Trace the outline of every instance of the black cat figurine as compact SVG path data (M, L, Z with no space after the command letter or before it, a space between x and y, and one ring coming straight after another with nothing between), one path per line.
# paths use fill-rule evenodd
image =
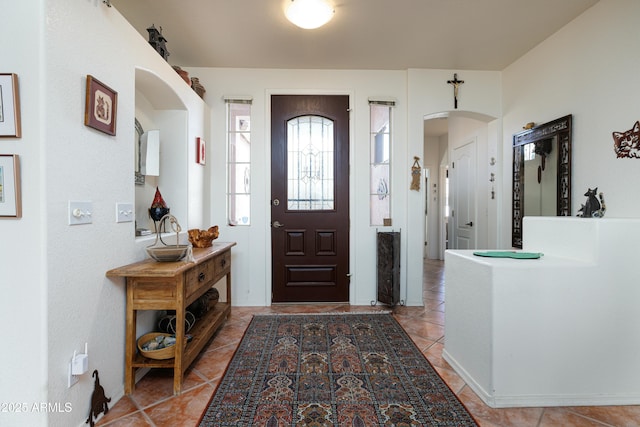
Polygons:
M594 217L595 218L599 218L603 217L606 210L606 205L605 207L603 194L601 191L596 198L597 191L597 187L594 189L588 189L584 196L588 197L586 201L581 207L578 214L579 217L588 218Z

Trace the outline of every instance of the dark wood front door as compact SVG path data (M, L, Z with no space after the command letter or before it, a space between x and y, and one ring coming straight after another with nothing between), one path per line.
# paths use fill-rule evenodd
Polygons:
M271 99L271 203L272 279L272 302L346 302L349 298L349 98L345 95L273 95Z

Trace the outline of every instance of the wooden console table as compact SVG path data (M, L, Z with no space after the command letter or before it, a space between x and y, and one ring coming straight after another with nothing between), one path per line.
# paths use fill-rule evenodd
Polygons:
M173 368L174 372L173 390L176 395L181 393L184 373L222 323L229 316L231 304L231 248L235 243L214 242L211 248L193 248L194 262L181 261L177 262L159 262L149 259L110 270L106 273L106 277L126 277L126 298L125 394L131 394L135 386L135 371L139 368ZM136 320L137 310L176 310L176 325L185 325L185 308L202 295L226 275L226 303L219 302L197 321L189 332L193 339L186 344L184 328L177 327L176 336L175 357L171 359L157 360L146 358L137 353L136 338Z

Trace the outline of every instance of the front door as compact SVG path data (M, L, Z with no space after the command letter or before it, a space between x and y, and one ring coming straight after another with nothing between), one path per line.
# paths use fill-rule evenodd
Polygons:
M349 98L345 95L273 95L271 99L271 203L272 281L272 302L346 302L349 298Z

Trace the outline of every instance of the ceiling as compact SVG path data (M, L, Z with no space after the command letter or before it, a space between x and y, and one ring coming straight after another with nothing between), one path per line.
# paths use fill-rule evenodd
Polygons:
M303 30L286 21L283 11L289 0L110 0L112 5L148 40L147 28L153 25L161 27L170 53L168 61L171 65L194 67L279 68L296 69L360 69L403 70L411 68L500 71L597 2L599 0L331 0L335 8L334 18L324 27L314 30Z

